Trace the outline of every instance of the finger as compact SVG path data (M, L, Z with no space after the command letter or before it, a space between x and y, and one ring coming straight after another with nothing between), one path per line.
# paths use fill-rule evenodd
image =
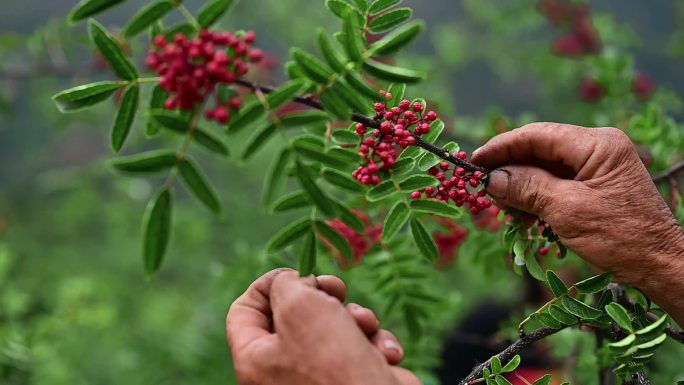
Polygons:
M320 336L329 334L337 328L341 330L350 330L355 329L359 337L364 337L354 320L337 298L331 296L316 288L308 281L303 280L294 273L287 272L278 275L271 286L270 296L273 313L273 322L276 332L285 338L290 338L301 343L313 339L320 339Z
M471 157L472 162L490 170L509 164L562 164L572 169L576 174L581 169L591 155L597 142L597 136L601 135L600 130L586 128L572 125L555 123L532 123L497 136L475 151Z
M404 357L404 351L398 339L390 332L384 329L379 331L372 337L371 341L383 354L389 364L394 365L400 363Z
M489 175L489 183L486 191L496 200L509 207L515 208L542 218L546 218L549 212L553 211L553 207L563 203L558 200L572 190L573 185L579 182L558 178L546 171L532 166L506 166L506 167L494 170Z
M372 310L366 308L354 303L347 304L347 309L363 332L367 335L373 335L378 332L380 323L375 314Z
M317 277L317 283L319 289L336 298L341 302L345 301L347 294L347 290L346 286L343 281L339 278L335 276L331 275L322 275Z
M251 284L244 294L243 294L233 302L228 312L226 320L226 332L229 345L233 351L237 350L256 339L269 335L270 320L272 312L269 295L273 282L278 275L292 271L289 269L275 269L263 275Z
M414 373L404 368L398 367L392 367L391 369L395 377L400 385L422 385L421 381L418 378Z

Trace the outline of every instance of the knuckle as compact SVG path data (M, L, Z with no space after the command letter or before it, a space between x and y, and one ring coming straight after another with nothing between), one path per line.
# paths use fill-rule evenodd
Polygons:
M615 148L619 150L632 150L634 146L630 138L621 130L613 127L603 128L604 134L608 139L610 146Z

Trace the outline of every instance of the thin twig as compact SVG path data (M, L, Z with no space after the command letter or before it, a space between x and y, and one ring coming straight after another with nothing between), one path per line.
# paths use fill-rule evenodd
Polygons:
M670 169L658 174L657 174L652 177L653 182L656 183L664 181L677 176L680 172L684 171L684 161L680 161L671 167Z
M538 341L558 332L563 329L541 328L527 334L523 337L520 338L497 355L501 362L505 363L528 347ZM490 360L487 360L473 369L470 374L460 381L458 385L467 385L481 376L484 368L488 367L490 364Z
M478 171L486 173L485 169L463 160L454 156L446 149L437 147L425 141L415 134L411 134L415 139L415 145L418 146L442 159L465 169L470 172ZM372 128L380 128L380 122L372 118L356 113L352 113L352 120ZM320 103L309 96L298 96L293 99L294 102L320 110L324 110L324 108ZM260 91L264 93L270 93L275 90L269 87L257 85L248 81L241 79L237 79L236 84L245 87Z

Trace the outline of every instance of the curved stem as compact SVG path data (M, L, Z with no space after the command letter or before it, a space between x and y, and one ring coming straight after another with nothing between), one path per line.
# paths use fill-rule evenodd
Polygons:
M413 133L412 135L415 139L415 145L422 148L427 151L446 161L463 168L470 172L478 171L486 173L485 169L466 161L453 156L448 150L436 146L425 141ZM380 122L372 118L353 112L351 120L365 125L372 128L380 128ZM319 110L324 110L324 108L319 102L308 96L298 96L293 99L294 102ZM270 93L274 91L273 88L258 85L242 79L237 79L236 82L238 85L265 93Z

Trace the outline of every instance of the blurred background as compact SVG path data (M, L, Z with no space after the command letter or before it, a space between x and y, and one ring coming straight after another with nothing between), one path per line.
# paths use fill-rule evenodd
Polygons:
M111 77L89 48L83 24L71 27L64 21L75 0L8 0L1 2L0 35L0 384L233 384L229 354L224 341L224 317L229 304L255 277L281 262L263 254L263 244L292 217L267 215L258 205L262 179L270 161L269 150L245 164L202 158L224 203L224 216L216 220L189 197L181 195L175 216L174 237L162 271L153 280L145 281L140 254L140 221L147 201L158 185L159 180L123 177L108 170L108 133L114 110L113 102L76 115L60 115L49 97L66 87ZM534 120L613 124L608 112L578 100L578 86L583 75L575 62L550 54L550 39L559 33L535 10L536 0L405 0L404 4L413 8L416 16L428 22L426 32L399 61L429 71L429 79L409 91L414 96L425 96L444 116L455 139L471 150L496 131L496 122L515 125ZM678 0L606 0L590 4L596 25L608 49L614 47L633 56L631 63L658 88L659 103L681 118L679 98L684 88L684 8ZM272 54L273 63L282 64L291 45L313 50L318 25L337 31L340 22L326 11L322 0L242 0L220 24L227 28L256 30L259 47ZM482 243L475 234L460 248L458 261L438 278L434 287L448 291L449 305L433 336L439 337L484 297L515 303L522 297L521 281L502 268L477 261L502 251L497 247L484 251L474 245ZM683 379L681 350L658 360L662 377L651 378L655 384L674 383L675 378ZM97 18L113 31L120 27L146 1L132 0ZM135 128L126 150L144 147L143 131ZM574 343L563 345L563 334L554 354L563 356L583 347ZM274 84L285 78L279 65L271 72ZM130 48L139 59L146 48L141 41ZM203 1L185 0L186 7L195 11ZM576 383L591 384L597 379L579 375ZM437 337L433 351L438 355L441 348ZM358 287L361 301L367 288ZM351 271L342 274L368 274Z

